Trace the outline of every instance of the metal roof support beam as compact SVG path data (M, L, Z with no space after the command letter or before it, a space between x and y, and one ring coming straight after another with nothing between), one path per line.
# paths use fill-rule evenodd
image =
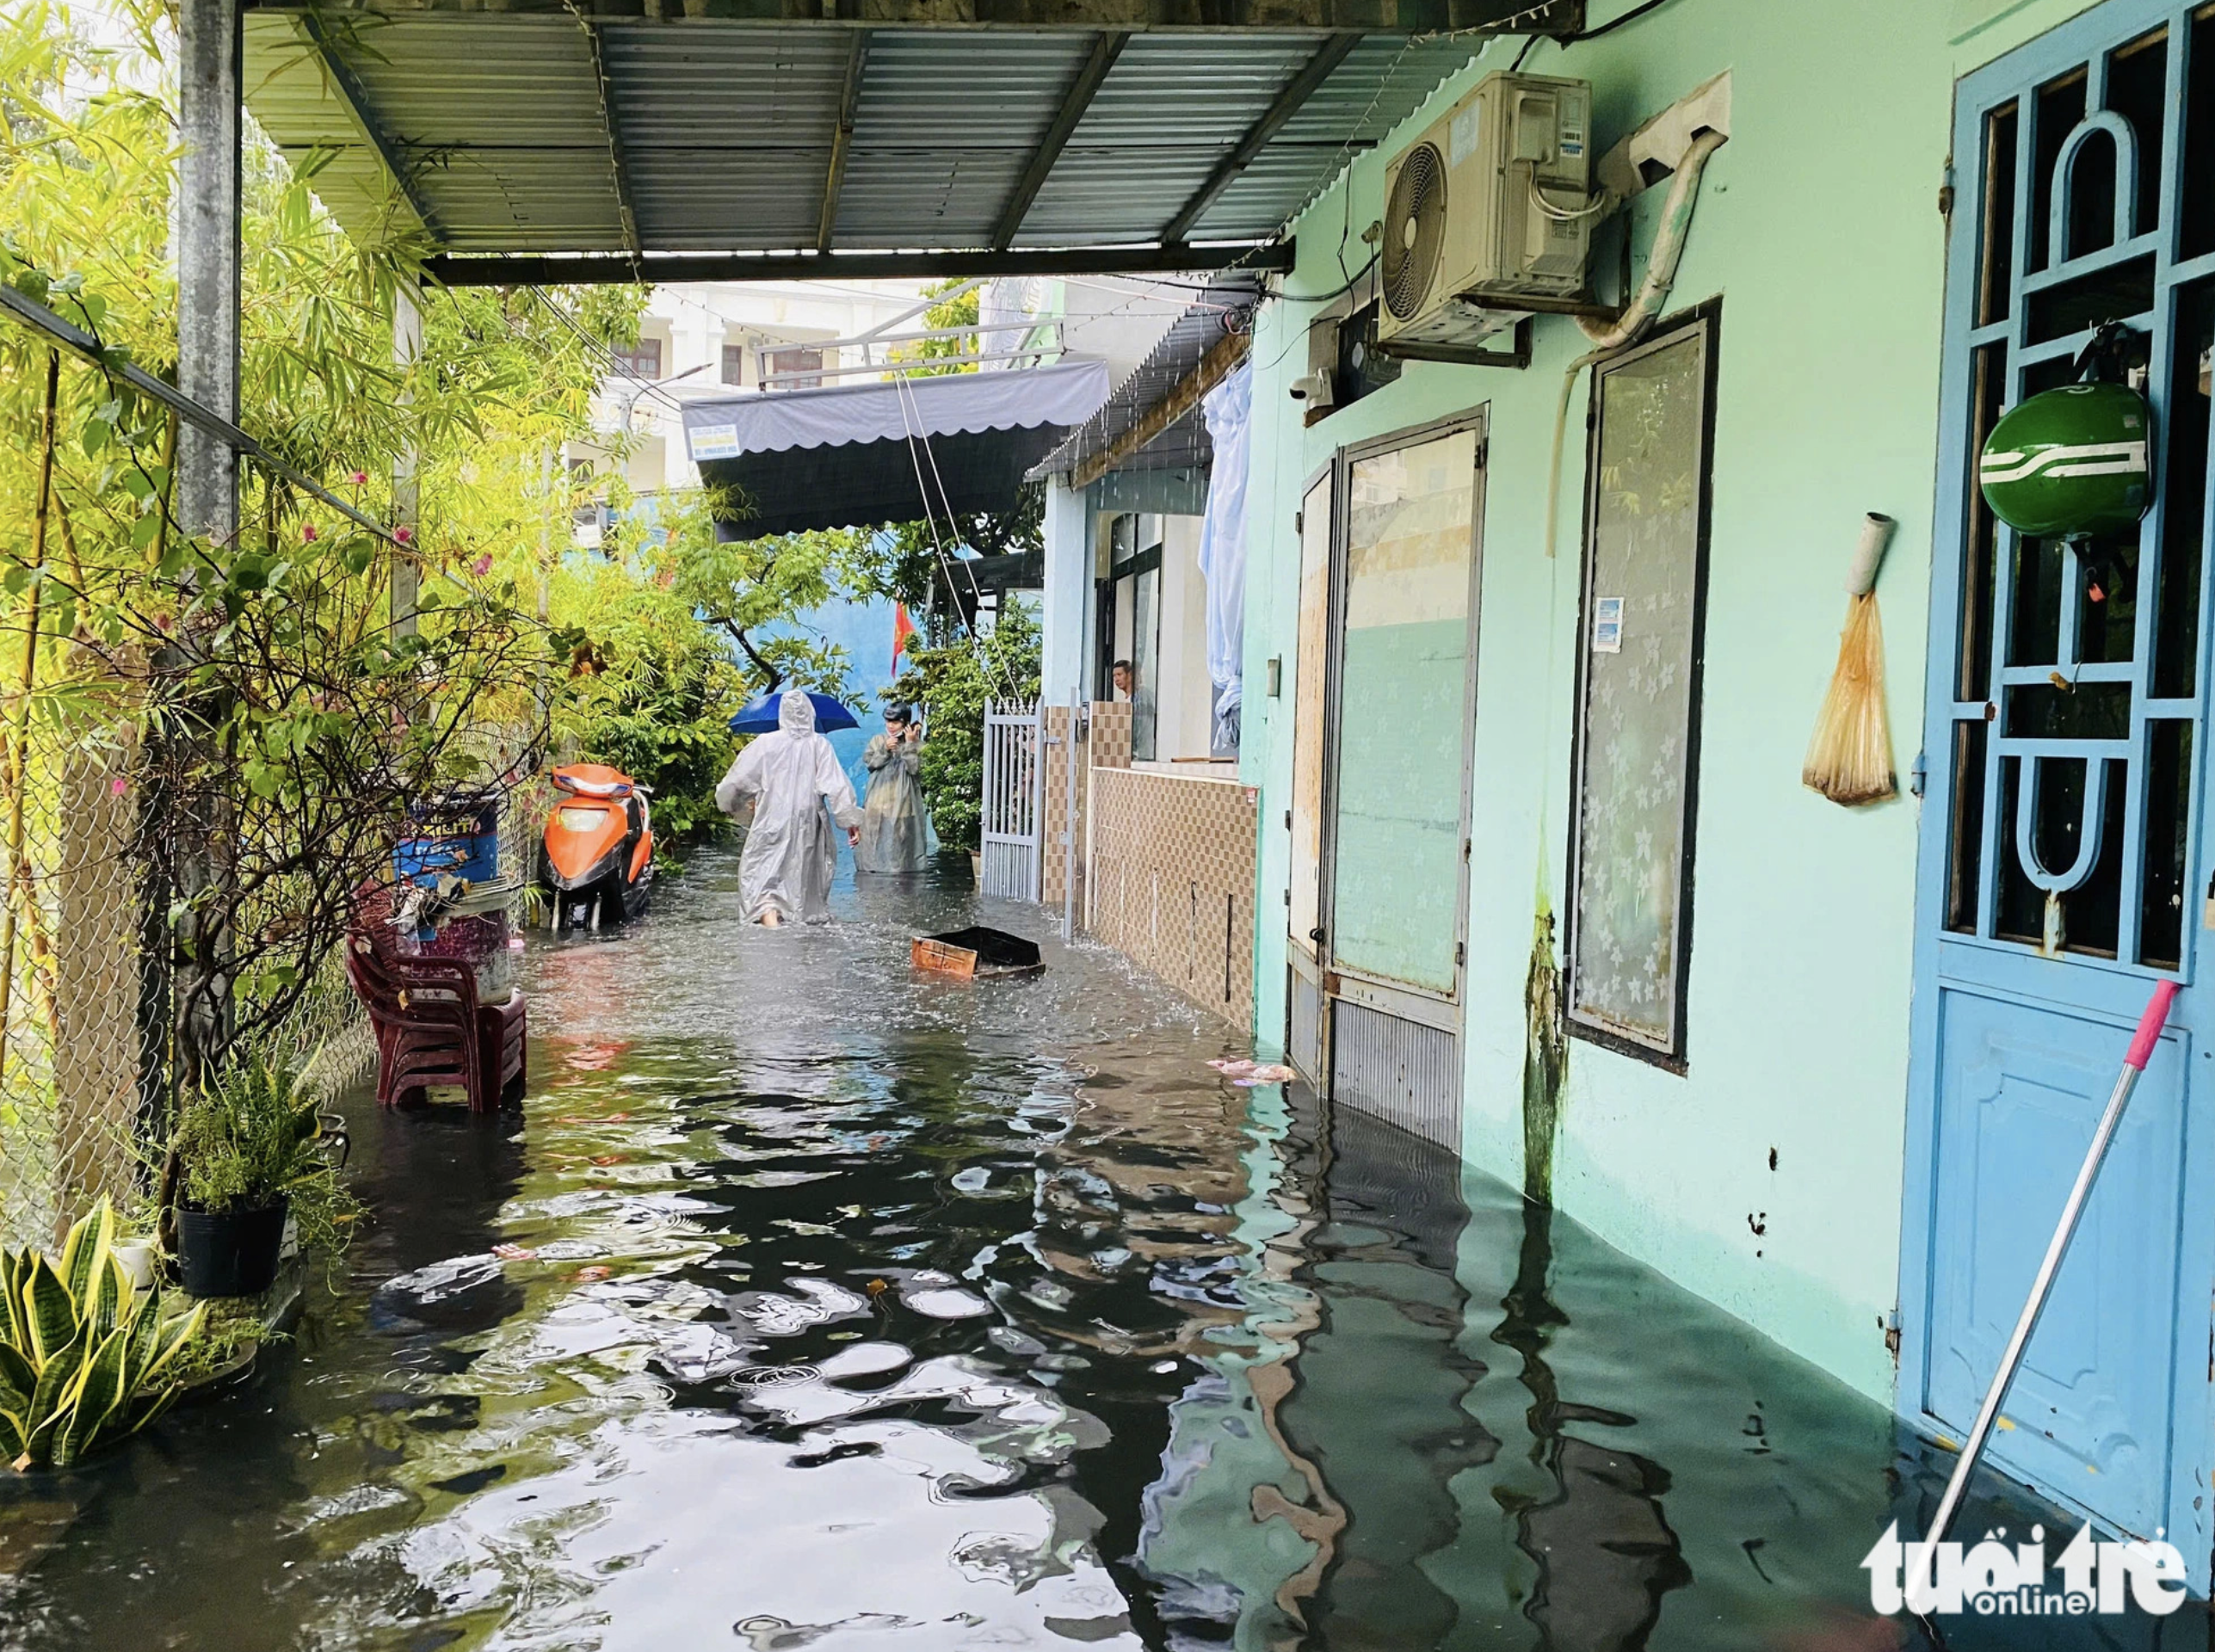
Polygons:
M1024 219L1060 156L1126 46L1130 35L1117 30L1101 34L1065 95L1062 106L1005 206L991 244L996 250L1008 250L1021 230Z
M435 240L443 240L439 225L404 165L397 147L374 116L364 86L340 54L320 12L312 9L300 12L298 19L339 98L392 178L401 198L425 230Z
M181 0L178 9L180 152L177 179L178 391L186 398L235 425L240 405L240 348L243 20L233 0ZM228 542L238 527L238 469L233 449L188 422L179 429L175 508L184 531Z
M1210 0L1203 6L1188 0L867 0L866 22L858 15L833 15L826 0L687 0L682 7L658 0L501 0L499 15L580 15L600 22L651 23L680 29L710 22L758 25L798 23L848 28L1009 29L1089 33L1112 29L1168 30L1199 36L1306 31L1400 35L1482 31L1564 37L1582 28L1586 0ZM484 0L411 0L405 11L483 17L493 14ZM304 0L243 0L250 9L299 10Z
M82 356L99 370L178 415L181 456L185 449L185 433L189 430L224 448L226 453L249 458L268 474L281 478L303 493L318 500L369 533L397 546L399 542L391 529L276 456L230 419L183 393L179 388L126 361L119 362L113 347L9 287L0 286L0 311L43 333ZM179 470L180 492L185 478Z
M651 282L963 278L1003 275L1101 275L1197 273L1234 268L1262 273L1287 273L1293 266L1295 244L1291 239L1276 242L1200 245L849 253L728 253L650 255L640 262L623 254L565 254L466 256L437 255L423 262L425 280L450 287L590 284L641 280Z
M397 399L404 406L413 400L408 380L423 349L419 285L414 279L402 279L395 287L393 317L393 355L395 370L400 379ZM397 636L416 635L420 569L411 548L396 546L390 570L389 608L392 632ZM394 454L392 472L392 518L396 528L405 528L411 539L417 525L420 502L417 452L411 439Z
M1276 133L1360 42L1358 36L1342 34L1331 35L1299 71L1162 232L1164 242L1182 242L1224 190L1248 167Z
M869 30L856 29L850 39L832 148L825 176L816 245L818 253L828 253L832 247L842 188L843 176L849 156L870 40Z
M1250 333L1227 334L1206 352L1190 373L1137 419L1128 429L1097 453L1078 461L1070 478L1071 489L1082 490L1139 452L1188 413L1248 355L1251 342Z
M643 256L643 243L636 219L620 135L616 120L612 88L606 66L604 47L600 28L580 13L577 17L588 40L609 159L614 192L616 199L625 243L633 261Z

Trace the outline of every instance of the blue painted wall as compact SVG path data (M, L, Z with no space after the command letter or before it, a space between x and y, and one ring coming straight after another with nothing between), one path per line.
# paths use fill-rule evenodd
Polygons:
M850 659L846 703L861 722L860 729L834 732L829 736L842 765L855 780L857 798L866 790L859 761L868 737L882 729L883 692L894 678L892 651L896 605L881 598L860 601L842 596L799 616L796 622L766 628L765 637L799 634L814 641L833 643L845 649Z

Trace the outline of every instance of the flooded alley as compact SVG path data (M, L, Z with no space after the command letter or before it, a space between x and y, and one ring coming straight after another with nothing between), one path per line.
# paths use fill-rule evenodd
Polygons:
M1005 911L937 888L839 886L833 928L767 933L737 922L735 856L709 853L629 932L533 946L531 1093L521 1115L385 1114L355 1099L353 1174L374 1223L244 1394L177 1414L121 1452L0 1507L0 1643L10 1649L821 1649L1096 1646L1126 1649L1864 1649L1911 1643L1868 1617L1860 1557L1889 1519L1927 1506L1934 1484L1899 1455L1888 1415L1582 1232L1391 1127L1214 1073L1225 1031L1102 948L1048 946L1044 975L971 988L910 976L907 935ZM2202 1638L2200 1614L2138 1625Z

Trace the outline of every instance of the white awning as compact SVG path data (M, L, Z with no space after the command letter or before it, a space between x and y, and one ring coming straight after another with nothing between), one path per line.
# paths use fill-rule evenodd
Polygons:
M1003 430L1079 426L1108 400L1109 373L1105 361L1087 359L1029 369L922 376L891 382L751 393L715 399L687 400L682 414L689 453L695 463L730 460L749 454Z
M1025 473L1107 400L1110 375L1104 361L1087 359L1031 369L944 374L824 389L760 392L687 402L683 412L688 449L706 484L725 493L717 533L728 540L830 527L856 527L1014 509L1020 502Z

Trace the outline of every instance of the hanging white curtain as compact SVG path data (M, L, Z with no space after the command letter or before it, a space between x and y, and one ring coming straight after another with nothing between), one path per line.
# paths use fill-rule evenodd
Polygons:
M1249 468L1251 366L1244 361L1204 398L1203 410L1214 453L1198 563L1206 589L1206 649L1209 674L1214 690L1214 750L1235 750L1238 742L1238 717L1242 699L1244 577L1246 563L1246 504Z

